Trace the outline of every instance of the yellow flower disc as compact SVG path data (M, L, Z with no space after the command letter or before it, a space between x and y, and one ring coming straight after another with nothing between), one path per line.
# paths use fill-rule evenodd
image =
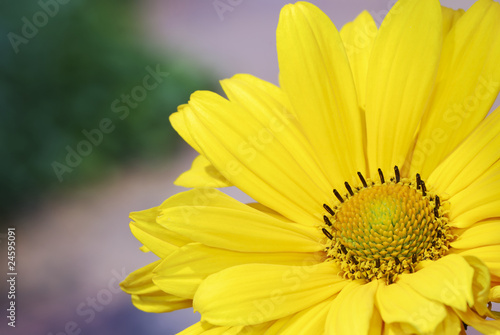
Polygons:
M327 253L329 258L339 263L346 278L368 280L386 278L388 283L394 282L399 274L405 272L413 272L417 263L422 260L429 259L436 260L445 254L453 237L448 231L447 216L438 196L426 190L425 185L418 175L416 180L393 178L386 183L382 176L380 184L362 179L364 185L353 189L346 183L349 193L344 195L345 199L334 189L340 204L332 208L325 206L330 215L325 217L326 228L322 230L328 238Z

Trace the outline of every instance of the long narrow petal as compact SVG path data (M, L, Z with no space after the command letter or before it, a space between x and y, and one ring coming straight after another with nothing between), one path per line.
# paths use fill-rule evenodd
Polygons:
M201 282L207 277L212 274L237 265L257 263L263 264L300 265L310 265L321 262L323 260L314 254L286 252L288 253L250 253L238 252L215 248L208 247L198 243L192 243L181 248L163 260L161 264L155 269L154 283L160 287L163 291L183 297L192 299Z
M428 184L431 185L436 192L448 194L448 196L452 196L464 189L481 176L497 162L500 158L500 135L499 131L500 117L500 108L497 108L494 112L483 120L479 125L430 175L428 179Z
M451 206L450 221L450 225L461 228L468 227L476 222L496 217L500 217L500 174L498 173L500 166L500 160L496 164L470 185L449 199Z
M469 249L484 246L500 244L500 219L499 218L483 221L476 223L469 227L459 234L458 238L451 243L451 247L458 249Z
M441 9L442 9L443 21L443 38L447 37L446 36L450 31L456 23L463 15L466 12L462 9L454 10L454 9L442 6Z
M469 309L465 312L457 311L456 312L463 321L463 322L472 327L483 334L500 334L500 320L486 320L477 315L475 312Z
M434 0L408 0L397 2L392 8L383 22L380 28L372 50L368 69L366 105L368 156L370 172L375 173L376 169L380 168L387 173L392 172L394 165L402 166L407 154L413 143L419 123L433 85L437 69L442 41L442 16L439 2Z
M463 311L467 310L467 306L472 306L474 301L473 292L473 286L474 270L463 257L456 255L448 255L435 262L431 262L423 268L412 274L402 274L398 280L398 284L402 283L407 285L421 295L431 300L434 300Z
M194 308L201 313L203 320L217 325L247 325L260 323L285 317L310 307L328 298L340 291L348 282L337 275L338 269L330 262L309 266L293 266L254 264L235 266L212 275L203 281L194 297Z
M446 309L442 304L426 298L412 289L406 284L398 282L390 285L379 285L376 297L377 306L383 319L386 323L401 323L402 329L409 329L421 333L433 333L437 326L443 321L446 316Z
M296 143L308 141L300 139L300 131L293 126L293 115L284 113L280 107L268 109L267 117L263 119L256 114L251 113L236 102L230 102L211 92L202 92L198 91L191 96L190 105L184 112L192 136L206 157L222 175L234 185L259 202L298 222L314 225L321 219L323 211L322 204L330 201L334 197L330 193L331 187L327 179L319 179L322 173L314 170L314 159L307 150L303 150L304 146ZM265 99L266 95L254 96L255 99ZM267 103L275 105L274 99L268 98ZM316 170L321 169L316 165Z
M278 320L266 331L265 335L285 335L308 334L324 334L327 328L326 321L330 306L334 298L329 298L324 301L314 305L309 308L283 319Z
M178 296L166 293L159 289L152 281L153 274L153 270L159 265L161 261L156 261L129 274L125 280L120 285L123 291L131 295L132 302L137 308L146 312L155 313L162 313L169 312L180 309L187 308L192 306L192 300L183 298Z
M217 171L217 169L202 155L200 155L194 159L191 168L187 171L182 174L175 180L174 184L180 186L191 188L198 187L226 187L231 186L231 183Z
M277 46L280 71L280 85L289 97L298 119L303 126L308 138L318 154L324 168L331 172L331 179L334 185L338 185L354 177L357 171L364 173L365 165L362 126L354 82L346 53L340 36L335 26L323 12L310 3L299 2L294 5L287 5L282 9L277 30Z
M368 283L361 281L351 281L339 294L332 304L327 321L327 330L324 334L368 334L370 330L377 334L377 329L370 329L371 321L375 307L375 296L379 282L374 280ZM378 334L382 331L380 327Z
M375 22L371 16L367 11L363 11L355 20L344 25L340 32L341 37L348 57L356 88L359 107L360 105L364 111L366 107L366 99L367 77L368 67L370 56L375 38L378 32L378 29ZM361 121L365 123L363 115Z
M130 216L134 221L130 222L130 228L133 235L151 251L161 258L165 257L172 252L189 241L189 239L182 236L163 227L156 222L156 220L160 212L160 207L156 207L151 209L131 213Z
M305 226L280 220L241 203L215 189L196 189L175 195L165 202L166 207L158 219L158 223L172 231L209 246L244 252L314 252L322 250L324 246L320 243L321 232L318 228Z
M474 256L481 260L489 269L491 274L499 278L500 278L500 261L499 257L500 253L500 245L496 245L492 246L488 246L477 248L462 250L453 250L463 256Z
M500 65L498 61L500 57L500 5L490 0L482 0L477 2L457 21L444 41L439 69L434 90L423 120L413 155L411 174L419 173L426 179L435 167L471 132L488 113L500 89Z

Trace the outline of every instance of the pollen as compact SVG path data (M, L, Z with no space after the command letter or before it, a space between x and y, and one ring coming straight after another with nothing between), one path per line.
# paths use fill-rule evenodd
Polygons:
M361 184L353 187L345 182L346 194L341 194L336 188L333 192L337 200L333 206L324 203L325 210L323 232L327 238L326 249L328 259L339 264L345 279L364 279L368 281L376 279L385 279L388 284L395 282L399 274L414 272L418 263L424 260L437 260L448 252L450 242L454 239L448 226L448 204L426 187L425 183L418 174L412 179L401 177L396 166L394 176L387 181L379 168L379 180L373 181L365 178L358 172Z

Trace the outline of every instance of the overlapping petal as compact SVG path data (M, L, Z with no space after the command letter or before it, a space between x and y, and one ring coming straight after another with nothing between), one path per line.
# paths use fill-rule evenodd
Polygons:
M355 177L356 171L365 172L362 125L357 100L356 90L348 58L338 31L329 18L314 5L304 2L299 2L294 5L287 5L282 9L276 33L278 57L280 72L280 85L287 94L298 118L309 140L318 154L324 168L328 170L330 179L335 186Z
M227 269L210 276L202 282L194 298L194 307L202 316L202 320L219 325L247 325L256 324L285 317L303 310L323 301L337 293L348 283L337 275L338 269L330 262L308 266L293 266L258 264L251 264L236 266Z
M379 167L386 173L392 172L394 165L402 166L412 145L430 93L433 87L438 65L442 39L442 16L439 2L434 0L409 0L396 2L381 25L373 46L368 67L367 80L366 109L367 139L367 153L370 171L374 174Z

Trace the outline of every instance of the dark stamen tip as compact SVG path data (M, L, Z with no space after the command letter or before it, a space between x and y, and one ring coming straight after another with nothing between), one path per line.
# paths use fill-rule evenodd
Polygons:
M331 215L334 216L335 214L333 210L326 204L323 204L323 208Z
M333 239L333 236L329 233L331 232L329 232L324 228L322 228L322 232L326 235L325 236L331 240Z
M382 184L386 183L385 182L384 176L381 169L379 167L378 169L378 173Z
M342 253L347 254L347 251L344 245L342 244L340 244L340 246Z
M332 226L332 224L328 217L326 216L327 215L323 216L324 221L326 225L331 226Z
M335 188L333 191L334 194L341 203L345 202L344 201L344 200L337 190Z
M397 183L400 181L400 174L398 166L395 166L394 168L396 180L396 184Z
M351 196L354 196L354 193L351 187L348 182L345 182L345 186Z
M358 171L357 173L359 178L361 181L363 185L363 187L365 187L366 189L367 185L366 181L361 173L361 172Z

